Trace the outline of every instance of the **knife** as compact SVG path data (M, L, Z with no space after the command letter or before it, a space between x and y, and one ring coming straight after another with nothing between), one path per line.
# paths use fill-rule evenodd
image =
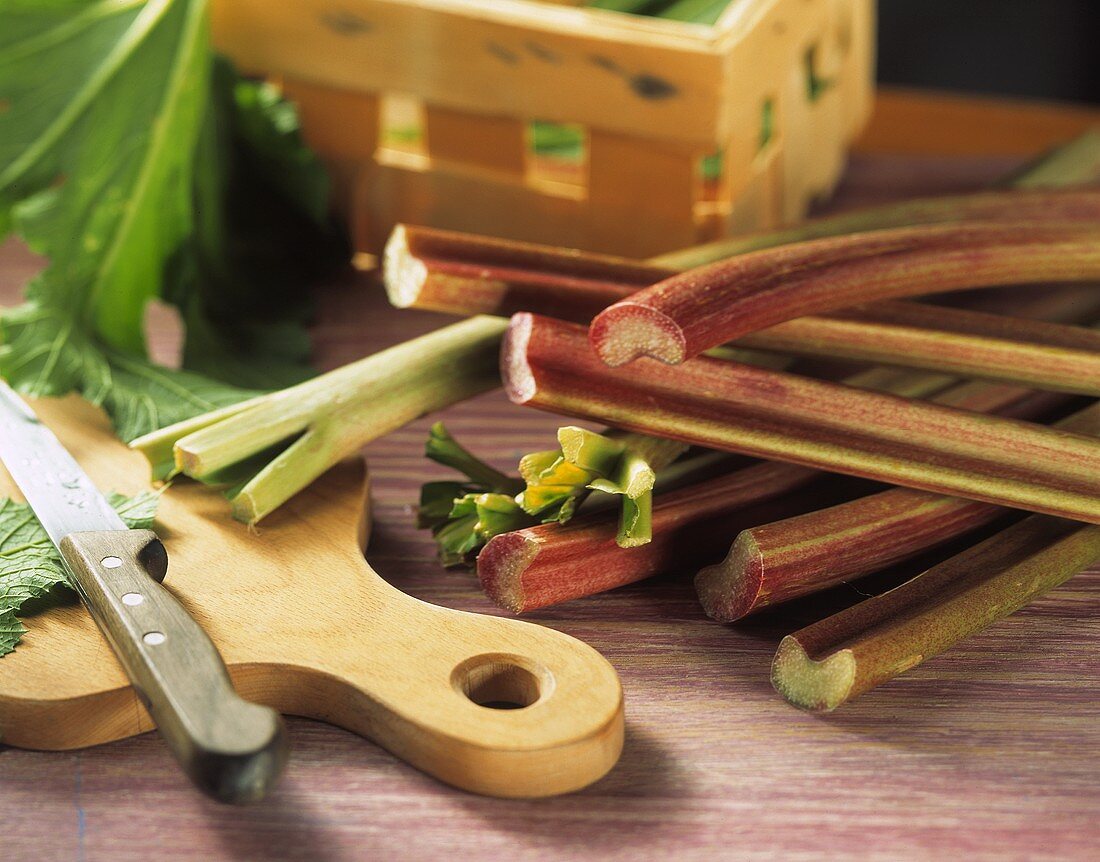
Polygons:
M77 592L98 625L179 764L200 789L222 802L245 802L261 798L274 783L286 762L287 746L284 724L275 710L242 700L233 688L225 664L211 640L161 582L167 571L167 551L153 530L130 530L55 436L11 388L0 379L0 457L64 561Z

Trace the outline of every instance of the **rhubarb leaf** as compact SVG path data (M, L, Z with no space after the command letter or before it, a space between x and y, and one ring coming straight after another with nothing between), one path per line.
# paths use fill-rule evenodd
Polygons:
M18 2L5 11L5 28L13 27L21 34L0 51L0 95L6 106L0 117L0 209L11 212L13 227L33 250L51 261L27 289L27 302L54 318L53 333L81 332L129 353L143 351L142 320L145 303L156 295L165 267L192 230L191 195L194 155L209 86L210 55L203 0L170 0L110 3L69 1L53 4ZM28 392L60 392L72 388L71 375L81 364L65 338L51 340L48 360L26 369L14 379ZM7 322L4 342L37 341L35 333Z
M18 617L28 602L45 598L57 587L70 590L69 580L60 556L28 505L0 497L0 657L12 651L26 630ZM131 497L115 494L108 495L111 503L130 529L149 529L155 517L158 495L151 491Z
M432 424L425 450L426 456L432 460L466 475L473 484L491 488L498 493L518 493L523 487L522 481L504 474L479 459L459 444L447 431L442 422Z
M106 386L91 400L102 405L112 418L117 436L128 442L148 432L259 395L258 391L240 389L190 371L169 369L144 359L115 351L107 351L106 355L110 378Z
M187 327L184 366L246 388L278 389L300 382L312 374L308 364L310 346L303 324L311 311L304 286L315 282L347 259L347 244L328 218L329 179L303 141L294 109L270 84L241 79L225 60L214 63L209 107L198 143L194 187L195 229L172 271L164 294L181 308Z
M574 426L566 426L558 430L560 450L534 453L521 460L520 470L528 485L517 500L525 511L540 518L541 523L567 523L591 490L621 497L621 516L617 542L622 547L634 547L651 541L650 511L656 469L664 469L688 449L685 444L663 438L612 430L599 434Z
M108 409L124 439L252 395L255 389L281 386L310 374L303 361L308 346L301 326L303 283L337 252L330 228L322 222L327 188L320 167L300 142L291 107L265 86L242 81L223 63L215 68L207 34L207 0L62 0L52 3L19 0L5 5L0 45L0 236L12 229L49 264L27 287L24 305L0 315L0 375L29 395L60 395L75 390ZM177 304L190 330L183 355L186 366L242 388L160 368L146 361L143 326L147 302L159 296ZM237 323L247 312L249 328Z

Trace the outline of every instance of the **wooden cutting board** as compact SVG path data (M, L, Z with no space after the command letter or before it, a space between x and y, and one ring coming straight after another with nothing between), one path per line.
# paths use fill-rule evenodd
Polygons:
M618 759L623 739L622 691L615 670L596 651L572 637L529 623L444 609L407 596L381 579L362 558L369 531L368 482L362 460L335 468L255 529L231 520L226 501L216 491L185 481L171 487L161 497L156 529L168 548L170 564L166 584L215 641L242 696L291 714L311 717L356 731L440 780L478 793L514 797L550 796L584 787L604 775ZM85 608L76 604L49 610L24 620L29 632L14 653L0 659L0 739L12 746L54 750L84 747L146 732L154 726ZM103 414L72 396L35 402L34 408L102 490L133 494L148 488L148 463L113 437ZM0 469L0 495L21 498L5 471Z

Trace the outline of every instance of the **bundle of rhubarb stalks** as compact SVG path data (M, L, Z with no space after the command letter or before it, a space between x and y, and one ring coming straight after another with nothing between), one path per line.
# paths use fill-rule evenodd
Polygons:
M780 231L736 238L641 261L406 226L396 228L385 253L384 280L392 304L469 316L466 320L286 390L159 431L135 443L160 469L214 482L249 464L232 491L237 516L256 522L341 457L418 416L502 384L514 403L608 426L602 433L564 424L555 445L523 457L514 476L495 470L436 424L426 454L464 476L424 486L419 520L433 531L446 564L473 564L488 596L517 614L666 573L691 574L706 614L724 623L879 572L948 544L966 548L905 582L783 638L773 664L773 683L789 702L808 709L833 709L1027 604L1100 558L1100 331L1100 229L1100 133L1070 142L993 190L962 196L909 201L825 218Z

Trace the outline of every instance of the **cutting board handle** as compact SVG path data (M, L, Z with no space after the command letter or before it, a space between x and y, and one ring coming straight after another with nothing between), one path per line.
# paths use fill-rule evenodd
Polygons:
M323 717L371 738L406 761L448 783L481 794L509 797L542 797L580 789L601 777L617 762L623 743L623 696L617 673L599 653L574 637L531 623L447 609L424 603L393 588L371 571L360 583L364 585L362 629L345 633L351 643L313 656L321 664L306 672L307 679L286 680L313 703L340 704L339 714L328 713Z

